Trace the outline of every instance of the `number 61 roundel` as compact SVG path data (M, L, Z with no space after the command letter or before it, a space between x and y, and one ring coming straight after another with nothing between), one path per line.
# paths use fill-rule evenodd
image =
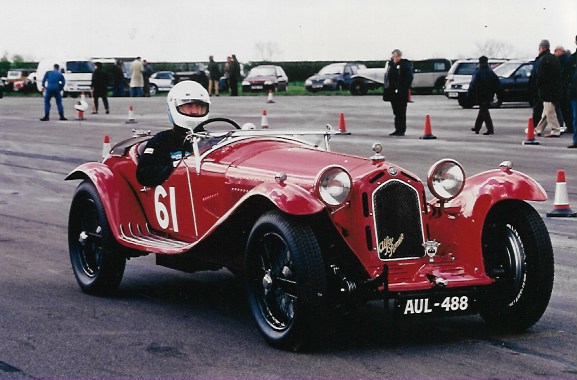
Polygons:
M175 187L168 187L169 192L168 195L164 188L160 185L155 188L154 200L155 210L156 217L159 224L162 229L167 229L172 223L172 229L175 233L179 231L177 214L176 211L176 206ZM170 213L164 202L167 197L170 208Z

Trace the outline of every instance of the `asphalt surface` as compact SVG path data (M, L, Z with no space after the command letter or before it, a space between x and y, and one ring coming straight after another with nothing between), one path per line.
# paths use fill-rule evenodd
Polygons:
M557 168L566 170L571 207L577 211L577 151L566 148L571 138L540 139L541 146L521 146L531 109L519 104L491 111L497 133L492 136L475 135L470 131L478 110L465 110L443 96L416 96L408 111L408 135L396 138L387 136L393 129L391 108L377 96L361 97L339 96L293 97L275 96L276 104L265 104L266 96L232 98L224 96L213 99L211 116L229 117L241 123L250 122L260 126L262 109L267 109L270 129L323 129L328 122L336 127L343 111L351 136L336 136L332 141L333 150L365 156L372 156L371 143L382 141L386 158L424 179L431 164L444 157L456 158L470 175L497 167L504 159L540 182L551 198L546 202L532 204L545 219L555 252L555 283L551 301L543 318L529 331L515 336L491 331L478 316L418 321L388 321L380 304L370 304L350 317L332 320L327 337L312 351L295 354L270 348L260 336L247 307L241 281L227 271L186 274L155 266L153 256L130 260L117 297L103 298L83 295L75 281L68 256L66 236L69 205L77 183L62 180L77 164L101 159L103 135L109 134L113 143L130 136L133 127L156 131L168 128L164 97L144 99L111 98L111 114L85 115L86 121L75 121L74 99L64 99L68 121L39 122L43 106L41 98L3 98L0 104L0 378L482 378L576 378L577 249L576 238L577 219L545 218L553 206ZM435 140L421 140L426 113L430 115ZM130 104L134 104L137 124L126 124Z

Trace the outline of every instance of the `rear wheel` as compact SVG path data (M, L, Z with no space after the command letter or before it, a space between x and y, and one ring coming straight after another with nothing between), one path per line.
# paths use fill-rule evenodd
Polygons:
M117 289L121 282L125 267L126 259L120 252L121 248L115 240L111 232L102 202L95 187L92 183L85 181L80 184L75 193L70 210L68 232L69 251L72 267L77 281L81 289L87 293L99 295L110 293Z
M250 234L247 247L245 264L246 284L251 311L263 336L269 344L276 347L295 351L310 342L319 326L321 317L325 310L326 286L326 278L320 249L313 231L309 226L276 211L265 213L256 223Z
M474 104L471 103L473 102L469 102L466 93L459 93L458 96L458 103L461 107L465 109L469 109L473 108Z
M366 85L360 80L353 80L350 85L350 93L353 95L366 95L368 91Z
M154 96L158 92L158 88L157 85L153 84L150 84L150 96Z
M480 313L482 317L490 326L507 331L522 331L534 325L541 317L547 308L552 291L554 275L554 258L549 233L541 217L531 206L524 202L508 202L496 206L489 214L485 223L482 238L485 269L488 275L496 279L483 300Z

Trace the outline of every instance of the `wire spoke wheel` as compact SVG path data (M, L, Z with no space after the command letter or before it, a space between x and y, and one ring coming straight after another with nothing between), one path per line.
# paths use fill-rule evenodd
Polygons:
M310 227L299 223L296 219L289 218L278 212L274 211L265 214L257 221L250 234L247 246L245 265L246 284L250 307L259 328L268 343L279 348L297 350L311 339L311 328L316 325L324 309L324 296L326 292L326 281L321 253L315 236Z
M79 185L75 193L70 210L68 230L69 253L72 266L77 282L83 291L93 294L107 294L117 289L121 281L124 272L126 260L120 253L120 248L114 239L109 227L104 208L97 191L93 184L85 181Z
M527 329L537 322L546 310L552 291L554 275L554 260L549 234L543 221L537 212L525 202L513 201L496 205L487 218L483 232L483 255L486 273L496 281L489 287L482 301L480 314L488 324L501 330L520 331Z

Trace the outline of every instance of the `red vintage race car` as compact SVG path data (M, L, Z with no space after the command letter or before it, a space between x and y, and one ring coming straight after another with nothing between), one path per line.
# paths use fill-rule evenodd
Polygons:
M208 119L188 134L195 151L178 161L170 178L155 188L144 187L136 180L136 166L149 135L141 132L113 147L103 162L86 163L75 169L66 180L82 180L71 203L68 234L71 263L81 290L93 294L109 294L119 287L127 259L155 253L158 265L189 272L227 268L244 278L251 311L263 336L273 346L294 350L316 338L324 317L334 309L374 300L383 300L402 316L480 314L489 325L512 332L527 329L540 319L549 302L554 279L553 253L549 235L542 218L526 201L545 201L547 195L540 185L505 162L498 168L466 178L462 166L449 158L433 164L426 180L434 199L427 201L424 183L412 173L383 159L380 144L373 145L374 156L365 158L330 151L329 139L340 132L329 128L318 132L304 131L243 130L232 119ZM316 134L325 139L321 147L303 140L301 135Z

